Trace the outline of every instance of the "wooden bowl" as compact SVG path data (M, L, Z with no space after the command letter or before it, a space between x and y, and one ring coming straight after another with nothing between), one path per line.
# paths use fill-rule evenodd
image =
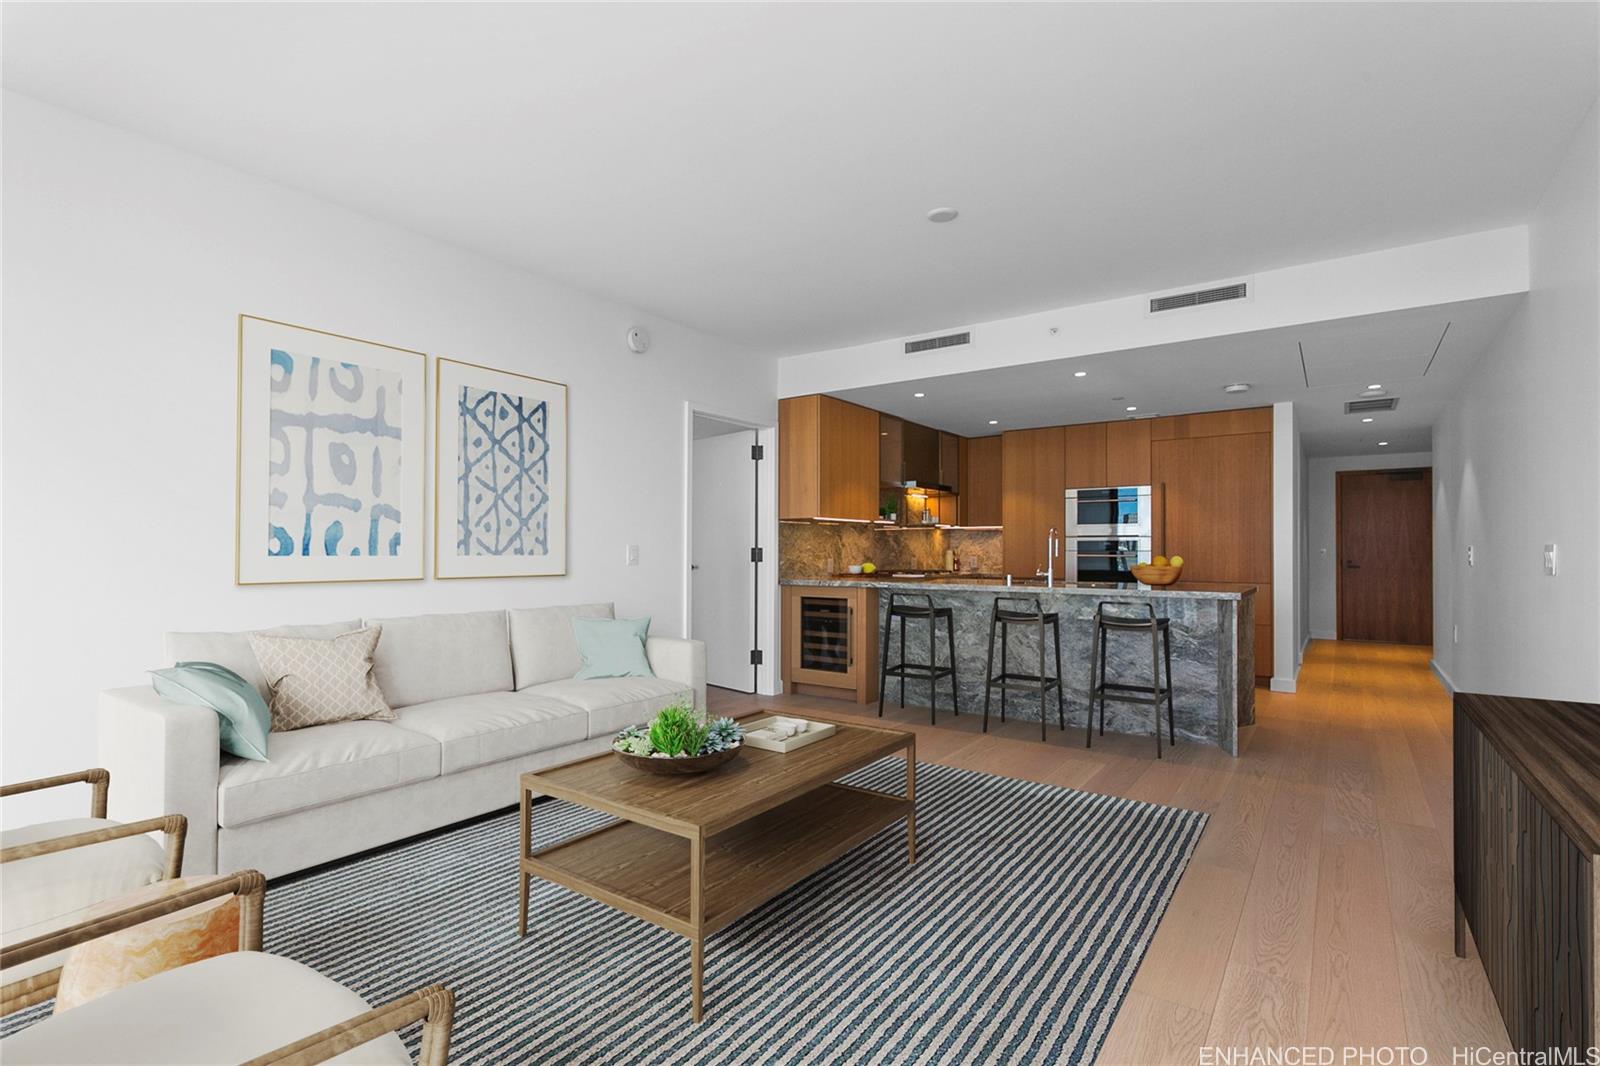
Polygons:
M1149 586L1168 586L1177 581L1181 573L1182 567L1162 566L1156 566L1149 564L1140 564L1131 568L1131 572L1138 581Z
M659 758L644 756L613 750L614 755L641 771L659 775L687 775L707 772L729 761L740 753L742 744L707 755L685 758Z

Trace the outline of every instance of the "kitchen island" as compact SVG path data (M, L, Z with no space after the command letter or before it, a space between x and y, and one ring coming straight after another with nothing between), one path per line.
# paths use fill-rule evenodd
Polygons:
M791 596L826 596L825 590L872 590L876 595L875 624L880 635L892 592L928 593L936 606L953 608L955 653L961 713L982 715L991 611L997 594L1039 599L1045 610L1060 615L1068 730L1080 738L1088 714L1093 615L1099 603L1153 604L1158 616L1170 619L1175 719L1180 741L1211 743L1237 756L1240 726L1254 722L1254 586L1180 582L1166 588L1137 585L1079 585L1070 583L1018 582L1008 588L1003 578L945 573L916 577L877 574L782 579ZM1146 633L1111 633L1107 649L1108 679L1131 684L1149 684L1150 649ZM1108 701L1104 725L1107 731L1148 736L1155 720L1149 706ZM1012 626L1011 671L1031 673L1037 660L1037 638ZM914 619L906 627L906 660L927 662L928 625ZM1007 717L1038 721L1039 699L1013 688L1007 699ZM928 706L928 682L909 678L905 687L907 705ZM939 679L938 705L941 715L951 711L949 678ZM939 663L949 659L942 622L937 630ZM898 704L899 680L888 680L886 698ZM1055 720L1055 693L1046 692L1049 720ZM999 689L991 697L991 716L998 721ZM882 660L860 664L875 676ZM891 663L899 657L898 633L890 650ZM1054 650L1050 649L1046 671L1054 672ZM785 655L786 681L792 681ZM786 635L786 645L800 635Z

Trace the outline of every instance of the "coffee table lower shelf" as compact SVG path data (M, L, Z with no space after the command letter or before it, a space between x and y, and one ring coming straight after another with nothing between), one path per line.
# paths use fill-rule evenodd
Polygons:
M527 934L527 877L537 876L690 938L693 979L692 1015L699 1021L703 940L901 819L907 820L908 861L915 862L914 776L906 797L838 783L825 784L708 838L686 837L630 821L619 821L521 857L522 893L521 934ZM530 813L524 796L525 828ZM703 919L695 922L697 902Z

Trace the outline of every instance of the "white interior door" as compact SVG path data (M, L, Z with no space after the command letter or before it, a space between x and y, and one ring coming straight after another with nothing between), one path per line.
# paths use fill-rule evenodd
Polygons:
M693 441L692 521L691 636L706 643L708 684L748 693L754 691L754 672L749 658L754 642L755 567L751 560L756 521L755 464L750 455L756 434L748 430L698 438Z

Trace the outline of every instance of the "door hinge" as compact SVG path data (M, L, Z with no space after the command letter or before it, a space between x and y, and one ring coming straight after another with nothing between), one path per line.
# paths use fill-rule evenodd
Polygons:
M763 664L763 653L758 649L752 649L750 653L750 664L753 666L758 666Z
M761 461L764 457L764 446L758 444L751 447L751 458L755 461Z
M752 547L750 550L750 560L754 563L760 563L764 561L764 550L760 547Z

